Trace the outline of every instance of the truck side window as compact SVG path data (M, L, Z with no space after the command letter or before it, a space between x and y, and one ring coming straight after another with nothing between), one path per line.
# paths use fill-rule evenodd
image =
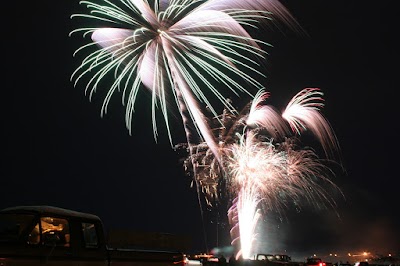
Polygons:
M84 246L87 248L94 248L98 247L98 239L95 224L93 223L89 223L83 222L82 225L82 230L84 241Z
M44 245L52 245L70 247L70 238L69 225L66 219L51 217L41 217L41 221L42 239Z

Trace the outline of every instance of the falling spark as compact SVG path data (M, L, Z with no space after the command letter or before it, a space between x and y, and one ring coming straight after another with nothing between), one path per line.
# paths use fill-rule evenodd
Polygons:
M291 100L281 116L288 121L293 131L300 135L304 131L308 129L316 136L321 143L327 157L332 157L333 153L331 152L338 152L340 149L335 135L329 123L319 111L324 105L322 96L324 95L319 88L306 88L295 95Z

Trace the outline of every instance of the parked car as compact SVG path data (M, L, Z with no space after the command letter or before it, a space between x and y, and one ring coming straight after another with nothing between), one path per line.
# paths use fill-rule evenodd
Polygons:
M359 261L361 262L357 262L353 265L356 266L369 266L369 263L366 261Z
M326 262L324 262L321 258L317 257L309 257L308 259L307 257L306 265L309 266L326 266Z
M354 266L348 262L342 263L344 262L337 262L332 265L337 266Z

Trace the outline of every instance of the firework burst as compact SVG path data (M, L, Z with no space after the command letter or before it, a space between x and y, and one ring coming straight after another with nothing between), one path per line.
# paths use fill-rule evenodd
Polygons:
M138 94L142 84L151 91L151 99L154 136L157 141L157 109L162 114L171 144L173 143L169 120L170 102L178 107L189 143L197 143L204 140L218 158L217 145L199 104L203 104L216 116L210 96L220 101L229 112L236 113L235 108L227 101L222 91L240 95L244 94L253 97L253 93L246 88L252 87L260 90L262 86L253 75L264 76L256 68L267 53L259 46L270 44L252 38L243 27L256 27L258 22L283 22L296 27L296 23L287 10L276 0L198 0L194 1L182 0L119 0L113 2L106 0L80 1L90 11L86 14L73 14L71 18L80 18L96 26L75 29L70 34L81 33L85 36L90 35L93 41L79 48L74 55L89 51L70 78L76 83L87 78L86 90L90 97L99 89L106 87L107 91L100 114L105 114L112 96L118 92L122 92L122 102L126 107L126 125L130 133L133 114ZM102 83L108 75L115 78L110 86ZM94 51L92 46L101 48Z
M319 100L323 98L318 89L305 89L293 98L282 115L270 106L262 104L270 96L261 90L263 86L255 76L264 77L258 68L267 54L261 47L270 45L251 37L244 27L256 27L258 22L273 22L281 21L298 29L297 23L277 0L119 0L112 2L108 0L80 1L90 12L71 16L87 21L89 26L73 30L71 34L81 33L84 37L89 34L92 40L78 49L73 55L84 54L81 63L72 74L71 78L76 86L80 82L86 82L86 92L92 97L96 91L105 88L105 97L101 111L104 115L113 96L120 92L122 96L122 103L126 106L125 119L127 128L131 134L132 119L140 88L145 87L150 90L154 137L157 141L157 110L161 113L170 141L173 146L169 114L172 105L176 106L181 116L190 153L189 158L195 181L206 196L208 205L219 199L222 185L227 194L235 203L232 213L238 223L240 235L241 254L244 258L249 256L254 239L254 229L261 214L261 205L268 210L281 210L289 200L296 201L302 195L310 202L328 202L334 204L314 179L325 179L327 170L313 151L298 148L295 136L308 129L316 136L327 154L338 147L333 132L325 119L318 111L323 106ZM254 99L245 115L238 114L225 94L246 95ZM216 119L219 130L213 131L202 109L203 104ZM212 105L216 99L225 107L224 114L220 117ZM108 76L114 78L109 84ZM251 91L260 91L255 96Z
M284 112L280 115L273 107L265 105L265 101L269 96L268 92L260 91L253 100L245 113L240 116L227 116L222 119L227 127L219 130L220 136L220 145L219 150L222 164L217 164L211 153L206 148L204 143L202 147L202 153L194 154L195 159L206 171L198 171L196 177L202 186L210 205L222 198L218 188L223 178L227 195L233 203L228 213L232 229L231 233L233 245L240 245L238 254L245 258L249 258L256 238L255 228L263 212L274 211L280 213L292 204L301 209L301 202L305 201L316 208L335 207L335 201L322 184L327 184L335 189L340 190L331 180L333 172L312 148L304 148L300 146L299 134L309 129L314 133L323 148L331 148L330 153L339 154L339 146L328 122L319 112L323 106L320 102L323 95L318 88L307 88L295 95L289 103Z

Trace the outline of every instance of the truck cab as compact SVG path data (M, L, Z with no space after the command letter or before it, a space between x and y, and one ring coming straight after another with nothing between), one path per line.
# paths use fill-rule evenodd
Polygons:
M59 266L108 265L105 239L101 220L95 215L78 212L50 206L19 206L0 210L0 264L5 266L14 265L22 266L27 265L33 266L45 264L49 266L55 265Z

